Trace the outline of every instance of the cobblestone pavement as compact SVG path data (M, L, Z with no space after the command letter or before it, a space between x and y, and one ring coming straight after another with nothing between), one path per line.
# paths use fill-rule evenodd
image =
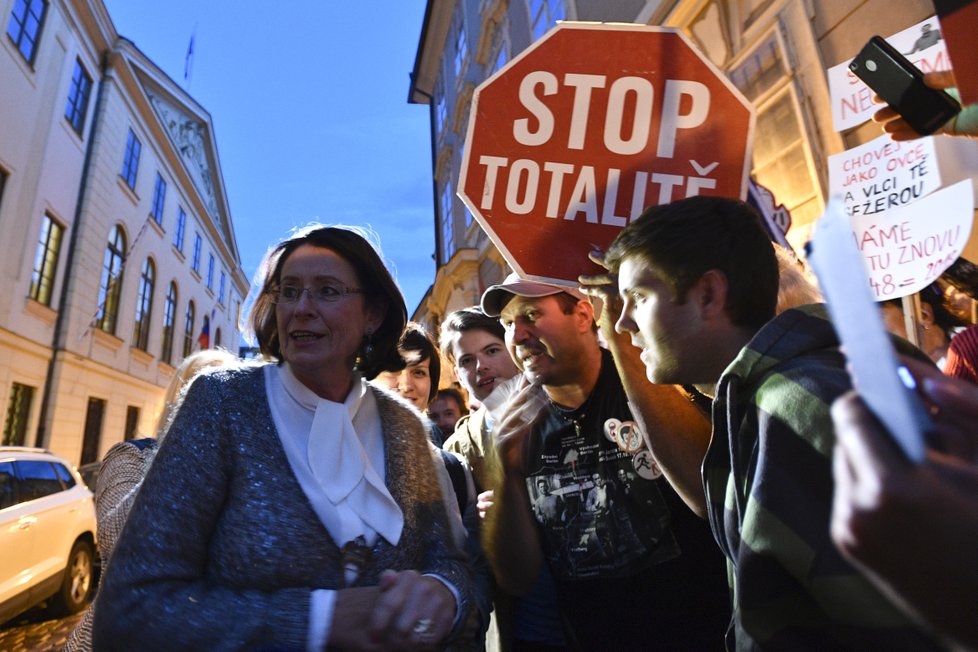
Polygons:
M4 652L44 652L62 650L70 633L81 618L84 612L58 619L52 617L45 609L35 608L6 623L0 624L0 649Z

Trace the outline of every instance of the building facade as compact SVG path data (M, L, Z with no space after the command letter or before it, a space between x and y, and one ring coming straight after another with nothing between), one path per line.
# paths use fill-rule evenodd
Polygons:
M101 0L0 0L0 20L5 28L0 47L0 269L0 405L5 406L3 444L41 445L79 463L98 460L114 442L154 433L165 389L182 358L202 346L238 347L238 311L250 284L241 266L221 171L212 121L208 112L116 30Z
M814 222L823 211L828 195L828 157L880 136L879 127L869 122L841 132L834 131L827 69L853 57L872 34L893 35L935 14L930 0L901 0L898 11L884 0L428 0L411 82L408 101L429 105L431 117L437 276L429 293L415 311L415 319L434 325L449 311L477 303L482 291L508 273L507 265L455 194L473 89L561 20L624 22L675 27L684 31L713 63L726 74L755 107L757 117L751 175L768 190L791 212L792 224L786 236L797 251L808 240ZM978 250L974 236L965 252L974 261Z

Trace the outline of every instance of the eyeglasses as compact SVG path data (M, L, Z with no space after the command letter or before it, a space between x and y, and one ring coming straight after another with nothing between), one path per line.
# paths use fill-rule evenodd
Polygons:
M302 295L308 291L311 300L321 304L334 303L351 294L365 294L365 290L357 288L350 288L337 284L324 284L316 286L306 287L287 285L269 291L272 302L278 304L290 304L297 303Z

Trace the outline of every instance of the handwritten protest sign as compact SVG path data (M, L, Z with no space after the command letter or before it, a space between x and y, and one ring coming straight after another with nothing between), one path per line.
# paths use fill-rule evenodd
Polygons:
M865 260L871 289L877 300L898 298L915 293L931 283L959 257L970 235L973 220L974 202L971 180L966 179L910 204L875 214L854 214L851 219L855 242Z
M873 93L867 86L848 69L849 59L833 67L828 70L829 86L833 115L833 124L836 131L842 131L859 125L871 118L872 114L881 107L872 101ZM924 72L951 69L950 63L937 19L932 17L885 39Z
M830 195L842 197L848 215L872 215L910 203L933 192L942 186L938 167L934 139L929 137L905 142L893 142L886 134L872 141L828 158Z

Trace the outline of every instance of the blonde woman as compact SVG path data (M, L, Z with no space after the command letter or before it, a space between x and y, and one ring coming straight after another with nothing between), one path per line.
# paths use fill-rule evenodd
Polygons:
M163 409L157 422L155 437L120 442L111 448L104 457L96 485L95 498L99 552L104 573L138 490L165 434L168 425L178 408L182 392L192 379L206 369L234 364L239 360L231 353L220 348L201 350L186 357L177 368L165 394ZM92 649L91 632L95 605L91 605L72 633L65 648L66 652L87 651Z

